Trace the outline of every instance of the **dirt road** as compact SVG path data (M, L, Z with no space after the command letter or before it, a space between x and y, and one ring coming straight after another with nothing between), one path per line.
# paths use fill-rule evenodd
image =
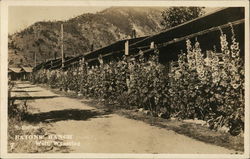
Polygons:
M46 127L56 134L65 135L72 135L73 139L69 141L81 143L79 145L71 146L71 152L76 153L157 153L196 153L200 154L223 153L234 153L234 151L226 149L225 148L209 144L198 141L171 131L149 125L143 122L129 119L111 113L98 110L81 102L81 100L73 99L55 94L48 90L28 83L19 82L12 95L17 96L21 94L24 98L28 100L29 109L35 117L33 122L38 122Z

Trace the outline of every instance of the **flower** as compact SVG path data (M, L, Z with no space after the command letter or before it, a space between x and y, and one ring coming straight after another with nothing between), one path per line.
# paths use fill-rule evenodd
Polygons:
M236 89L241 85L236 83L236 82L233 81L230 83L233 88Z

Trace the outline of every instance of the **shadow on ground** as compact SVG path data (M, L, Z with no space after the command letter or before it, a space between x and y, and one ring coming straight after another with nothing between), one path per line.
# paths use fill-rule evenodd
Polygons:
M107 112L112 113L113 113L116 108L117 108L114 104L102 103L92 100L81 100L81 102L92 107L99 108L97 109L102 109Z
M22 97L11 97L11 99L18 100L31 100L42 99L46 99L60 97L58 96L32 96L34 97L29 96L26 96Z
M15 90L11 92L41 92L39 91L31 91L19 90Z
M37 87L34 85L35 86L30 85L32 86L18 86L15 88L20 89L24 89Z
M87 120L91 118L96 118L107 117L109 116L105 116L111 113L105 111L103 112L98 111L94 110L90 110L72 109L66 109L64 110L60 110L47 112L32 114L27 115L24 119L25 120L31 123L37 123L41 122L48 123L60 121L69 120Z

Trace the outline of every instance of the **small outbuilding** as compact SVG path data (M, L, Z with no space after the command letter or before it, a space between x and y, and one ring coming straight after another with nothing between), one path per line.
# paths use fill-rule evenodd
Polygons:
M32 67L9 67L8 70L8 78L11 80L29 80L32 73L33 69Z
M22 67L22 80L29 80L32 73L33 69L32 67Z
M16 68L8 68L8 78L11 80L21 80L22 76L22 68L18 67L14 67Z

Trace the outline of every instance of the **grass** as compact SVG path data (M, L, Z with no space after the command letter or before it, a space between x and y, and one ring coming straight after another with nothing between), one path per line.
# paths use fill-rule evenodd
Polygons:
M25 117L29 115L29 112L24 112L19 109L24 105L24 103L28 105L29 103L26 99L20 100L18 100L18 98L9 106L8 110L10 114L9 113L8 124L8 152L11 153L40 153L49 152L47 153L54 152L69 152L69 148L65 146L60 146L52 144L49 146L40 146L35 143L38 142L47 142L48 140L46 138L48 134L52 134L48 128L44 128L47 126L41 123L35 123L29 122L24 120ZM32 135L32 136L36 135L44 136L45 138L41 140L27 139L19 139L20 136L24 136L27 135ZM21 92L22 95L28 95L27 92ZM16 107L18 110L17 112L12 108ZM48 142L52 142L56 140L52 140ZM57 140L55 141L59 142L61 141Z
M165 119L158 117L152 117L151 115L147 115L143 113L136 110L129 110L119 106L120 105L111 105L105 104L102 102L96 99L85 99L82 97L77 96L77 94L64 92L57 89L52 89L46 85L42 84L43 85L38 85L40 86L50 90L55 93L58 94L72 98L78 99L82 102L96 108L115 113L130 119L139 120L149 124L155 126L176 132L176 133L184 135L203 142L212 144L230 149L232 149L238 151L237 153L243 153L244 151L244 137L243 135L233 136L226 132L221 131L217 131L211 130L207 127L202 125L193 123L189 123L179 120L175 120Z

